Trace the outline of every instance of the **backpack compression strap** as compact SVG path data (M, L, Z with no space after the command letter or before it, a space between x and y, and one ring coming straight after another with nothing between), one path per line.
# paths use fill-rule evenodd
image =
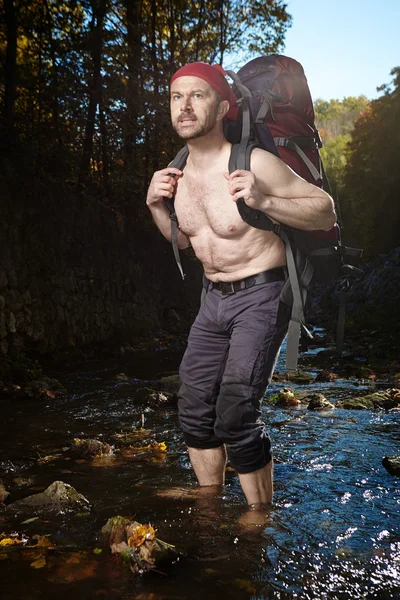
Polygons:
M271 231L284 240L288 274L288 281L283 289L282 296L287 294L290 285L293 300L291 317L288 329L286 360L286 366L288 370L296 370L298 365L298 350L300 333L302 327L310 338L312 337L305 324L304 308L306 299L307 289L313 275L313 268L310 262L306 260L301 274L299 277L295 257L292 246L285 230L285 226L273 222L265 213L247 206L243 199L238 199L237 206L240 215L245 222L252 226L262 230ZM229 172L239 169L250 170L250 159L252 150L259 145L253 143L246 147L242 142L233 146L229 162Z
M165 197L164 201L170 213L171 225L171 241L176 262L183 280L185 276L181 262L178 245L178 222L174 206L174 197L170 199ZM168 166L182 170L186 163L189 152L187 146L184 146L178 153L173 160Z
M309 159L303 151L298 144L297 144L290 138L280 137L274 138L276 146L286 147L295 152L299 155L309 170L315 181L323 180L323 176Z

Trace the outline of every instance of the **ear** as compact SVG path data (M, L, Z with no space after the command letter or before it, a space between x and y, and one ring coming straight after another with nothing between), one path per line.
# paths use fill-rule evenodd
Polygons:
M223 119L225 117L229 110L230 106L228 101L226 100L222 100L224 101L221 101L218 107L217 116L217 120L219 121Z

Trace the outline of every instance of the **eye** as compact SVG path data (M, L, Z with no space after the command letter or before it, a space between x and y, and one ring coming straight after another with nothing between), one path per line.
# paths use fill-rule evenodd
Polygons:
M203 94L199 92L196 92L194 96L196 97L194 98L202 98L203 96Z
M179 100L180 98L180 94L176 93L174 93L174 95L173 93L171 97L172 99L173 100Z

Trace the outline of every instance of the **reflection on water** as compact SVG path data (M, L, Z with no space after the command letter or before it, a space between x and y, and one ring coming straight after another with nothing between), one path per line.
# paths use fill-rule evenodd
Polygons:
M158 599L215 598L249 599L288 598L320 599L397 598L400 593L400 500L399 479L388 474L381 464L382 456L399 454L399 414L340 410L315 413L302 408L288 410L273 408L266 402L262 413L273 440L276 461L274 506L263 525L246 527L240 523L246 508L237 478L228 470L226 486L212 497L193 494L194 478L187 458L174 408L143 409L134 405L135 388L174 371L180 357L159 353L135 356L113 364L94 364L68 375L55 374L71 393L64 399L45 402L7 400L2 404L3 412L0 459L3 480L16 499L42 489L58 478L74 486L89 499L94 509L89 517L62 516L45 522L40 520L24 526L17 520L9 523L0 515L0 532L10 527L29 534L48 532L59 550L45 568L34 570L26 560L0 560L1 598L49 599L54 598ZM159 537L173 544L183 553L180 561L167 571L135 580L131 574L121 573L107 554L93 555L97 534L108 517L118 514L133 516L138 520L155 524ZM168 450L164 457L118 457L110 461L76 462L62 458L46 465L38 465L37 457L56 453L69 444L74 437L94 437L110 442L113 434L140 426L142 416L152 439L166 442ZM301 390L321 389L333 404L347 393L354 383L342 380L332 383L301 386ZM73 550L85 550L73 572L64 565L74 559ZM114 377L123 370L131 381L122 383ZM21 476L29 482L25 488L12 483ZM283 384L271 386L271 395Z

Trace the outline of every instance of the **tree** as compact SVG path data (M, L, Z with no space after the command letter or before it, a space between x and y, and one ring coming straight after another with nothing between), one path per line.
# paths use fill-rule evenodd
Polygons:
M316 100L314 107L316 118L316 124L324 144L321 150L321 156L333 194L340 211L340 216L343 220L342 226L346 231L347 225L352 218L347 206L344 185L344 176L346 165L346 149L351 138L351 134L354 128L354 122L370 103L364 95L358 97L346 97L341 101L334 99L326 101L320 99Z
M4 0L4 7L7 45L6 46L5 69L4 104L4 126L3 128L7 144L12 143L14 135L15 101L16 101L16 73L17 67L16 63L17 53L17 21L16 12L13 0Z
M344 179L347 199L353 215L355 233L368 258L386 252L400 244L400 204L399 200L400 178L400 67L392 70L393 80L391 84L382 86L383 95L370 103L368 110L364 111L356 122L346 155L347 162Z

